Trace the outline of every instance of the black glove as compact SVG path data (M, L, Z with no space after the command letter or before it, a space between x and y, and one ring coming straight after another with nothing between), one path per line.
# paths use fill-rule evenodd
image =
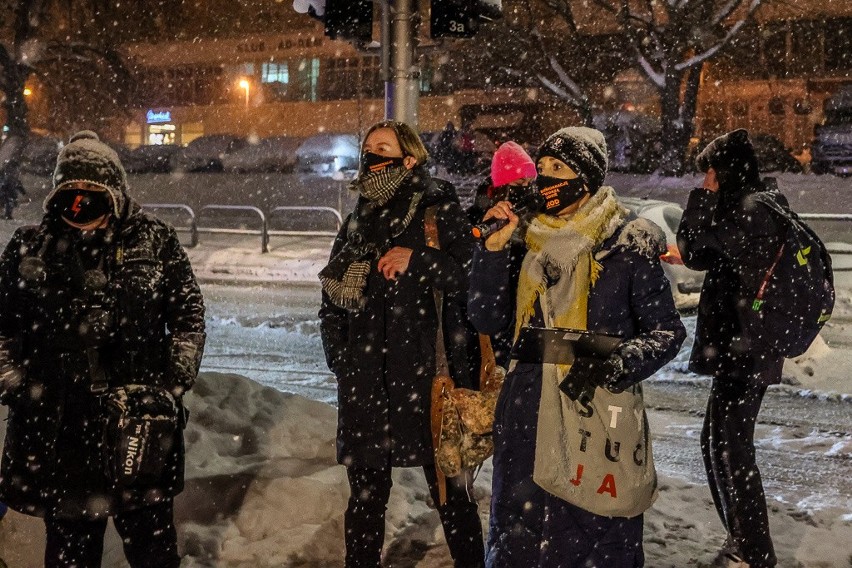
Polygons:
M199 370L206 334L197 332L187 332L179 334L173 334L170 347L169 378L167 388L175 398L179 397L193 386Z
M591 401L594 396L595 387L606 387L617 380L623 372L623 362L617 355L613 355L606 359L601 359L589 357L577 357L571 367L564 380L560 383L559 387L573 402L585 395Z

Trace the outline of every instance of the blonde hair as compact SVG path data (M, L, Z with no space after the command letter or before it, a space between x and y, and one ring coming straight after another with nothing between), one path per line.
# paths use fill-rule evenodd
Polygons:
M418 165L424 165L428 159L428 152L417 133L412 127L403 122L392 120L386 120L372 125L366 133L362 142L361 152L363 155L363 144L372 132L382 128L387 128L393 130L399 143L403 156L413 156L416 160Z

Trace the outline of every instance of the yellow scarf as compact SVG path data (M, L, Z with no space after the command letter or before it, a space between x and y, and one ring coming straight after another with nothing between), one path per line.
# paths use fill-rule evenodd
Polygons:
M594 258L593 251L616 231L628 215L628 211L618 203L614 190L610 187L603 187L571 217L563 218L542 214L532 220L526 234L527 253L523 262L518 285L515 338L522 327L528 324L535 311L536 302L539 298L545 324L549 327L587 328L587 311L590 286L596 281L602 267Z

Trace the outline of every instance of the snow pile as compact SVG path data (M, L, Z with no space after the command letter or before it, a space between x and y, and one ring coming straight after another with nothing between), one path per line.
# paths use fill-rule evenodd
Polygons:
M838 288L835 306L832 316L807 352L797 358L785 361L784 372L785 382L790 382L803 388L844 395L852 395L852 358L850 354L848 342L852 328L852 290Z
M344 468L334 462L336 412L334 407L262 386L238 375L203 373L186 401L191 413L186 435L188 445L186 490L175 502L183 567L342 567L343 549L343 518L348 492ZM647 515L645 536L647 564L654 567L708 566L724 537L706 486L661 476L661 497ZM429 505L425 482L419 469L396 470L389 507L386 540L386 565L431 568L451 567L437 513ZM846 510L811 511L798 505L770 503L771 526L780 558L797 560L801 566L841 566L848 562L848 544L852 539L852 522ZM10 512L0 525L0 555L11 567L26 568L40 566L44 542L42 521ZM474 488L485 525L492 472L488 461ZM105 550L105 567L126 567L117 535L110 527ZM655 419L655 430L669 427Z

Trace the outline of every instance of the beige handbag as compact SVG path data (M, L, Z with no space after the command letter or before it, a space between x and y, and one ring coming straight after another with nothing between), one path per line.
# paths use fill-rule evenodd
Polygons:
M489 337L483 335L479 336L482 360L480 371L480 391L456 387L449 373L442 324L443 295L438 289L434 291L438 324L436 343L436 373L431 390L431 429L441 505L446 501L446 477L455 477L472 472L494 453L492 430L497 399L505 376L505 370L497 366ZM429 207L425 214L425 228L427 245L439 249L435 207Z

